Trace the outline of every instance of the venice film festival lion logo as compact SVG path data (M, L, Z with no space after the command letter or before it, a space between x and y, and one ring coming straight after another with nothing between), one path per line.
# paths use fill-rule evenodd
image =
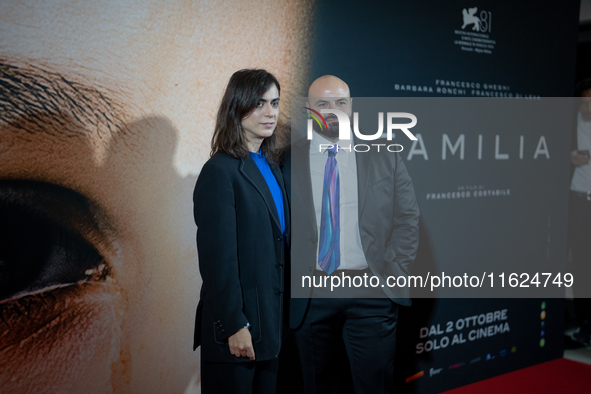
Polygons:
M463 22L462 29L465 29L467 26L472 25L472 30L484 33L490 33L491 31L492 13L484 10L480 10L479 16L476 15L478 11L478 7L468 8L469 9L464 8L462 11L463 17Z
M472 23L474 25L472 29L472 30L476 31L480 31L481 23L481 22L480 18L475 15L477 11L477 7L467 9L465 7L462 12L463 14L463 24L462 29L466 29L464 28Z

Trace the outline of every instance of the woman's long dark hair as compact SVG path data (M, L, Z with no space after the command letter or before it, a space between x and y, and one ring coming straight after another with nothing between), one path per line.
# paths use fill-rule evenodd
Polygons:
M225 153L236 158L249 156L241 121L255 110L259 101L267 91L274 84L280 93L280 86L278 81L271 73L261 69L242 69L233 74L227 86L217 114L215 130L213 135L211 156L219 152ZM277 163L279 154L276 128L273 135L264 139L261 145L261 149L270 164Z

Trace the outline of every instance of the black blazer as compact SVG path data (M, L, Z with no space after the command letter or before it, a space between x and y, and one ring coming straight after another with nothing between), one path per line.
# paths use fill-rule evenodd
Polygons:
M383 147L380 152L356 153L357 178L358 182L358 214L360 237L365 256L372 274L380 277L381 283L386 283L385 279L389 276L408 276L418 248L418 234L419 212L411 179L399 154L387 152ZM301 275L311 275L316 266L318 234L312 196L309 153L310 143L306 138L293 143L289 149L284 153L282 169L292 210L291 275L290 286L301 286ZM290 314L289 325L296 329L302 322L309 303L309 298L291 298L290 303ZM398 304L411 305L409 288L391 288L386 286L382 288L387 297ZM389 141L374 141L388 145Z
M237 159L218 152L203 166L194 191L194 215L197 226L197 243L200 271L203 281L197 313L194 340L194 349L202 345L202 360L213 362L245 362L250 360L245 357L237 358L229 352L228 337L249 323L257 362L277 357L280 349L282 324L283 282L285 255L284 241L273 197L264 178L252 158ZM271 166L272 170L283 192L286 226L286 235L289 234L289 208L282 176L278 166Z

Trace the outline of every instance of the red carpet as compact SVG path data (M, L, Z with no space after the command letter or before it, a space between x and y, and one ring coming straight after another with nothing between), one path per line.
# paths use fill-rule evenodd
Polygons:
M584 364L566 359L558 359L519 370L445 392L445 394L470 394L474 393L485 394L492 393L496 394L553 393L566 393L570 394L591 393L591 365Z

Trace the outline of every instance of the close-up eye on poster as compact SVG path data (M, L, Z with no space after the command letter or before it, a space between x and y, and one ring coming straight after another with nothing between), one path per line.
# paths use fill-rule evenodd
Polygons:
M0 393L5 394L196 394L346 394L589 393L591 385L591 0L439 2L435 1L221 0L152 0L72 1L4 0L0 5Z

